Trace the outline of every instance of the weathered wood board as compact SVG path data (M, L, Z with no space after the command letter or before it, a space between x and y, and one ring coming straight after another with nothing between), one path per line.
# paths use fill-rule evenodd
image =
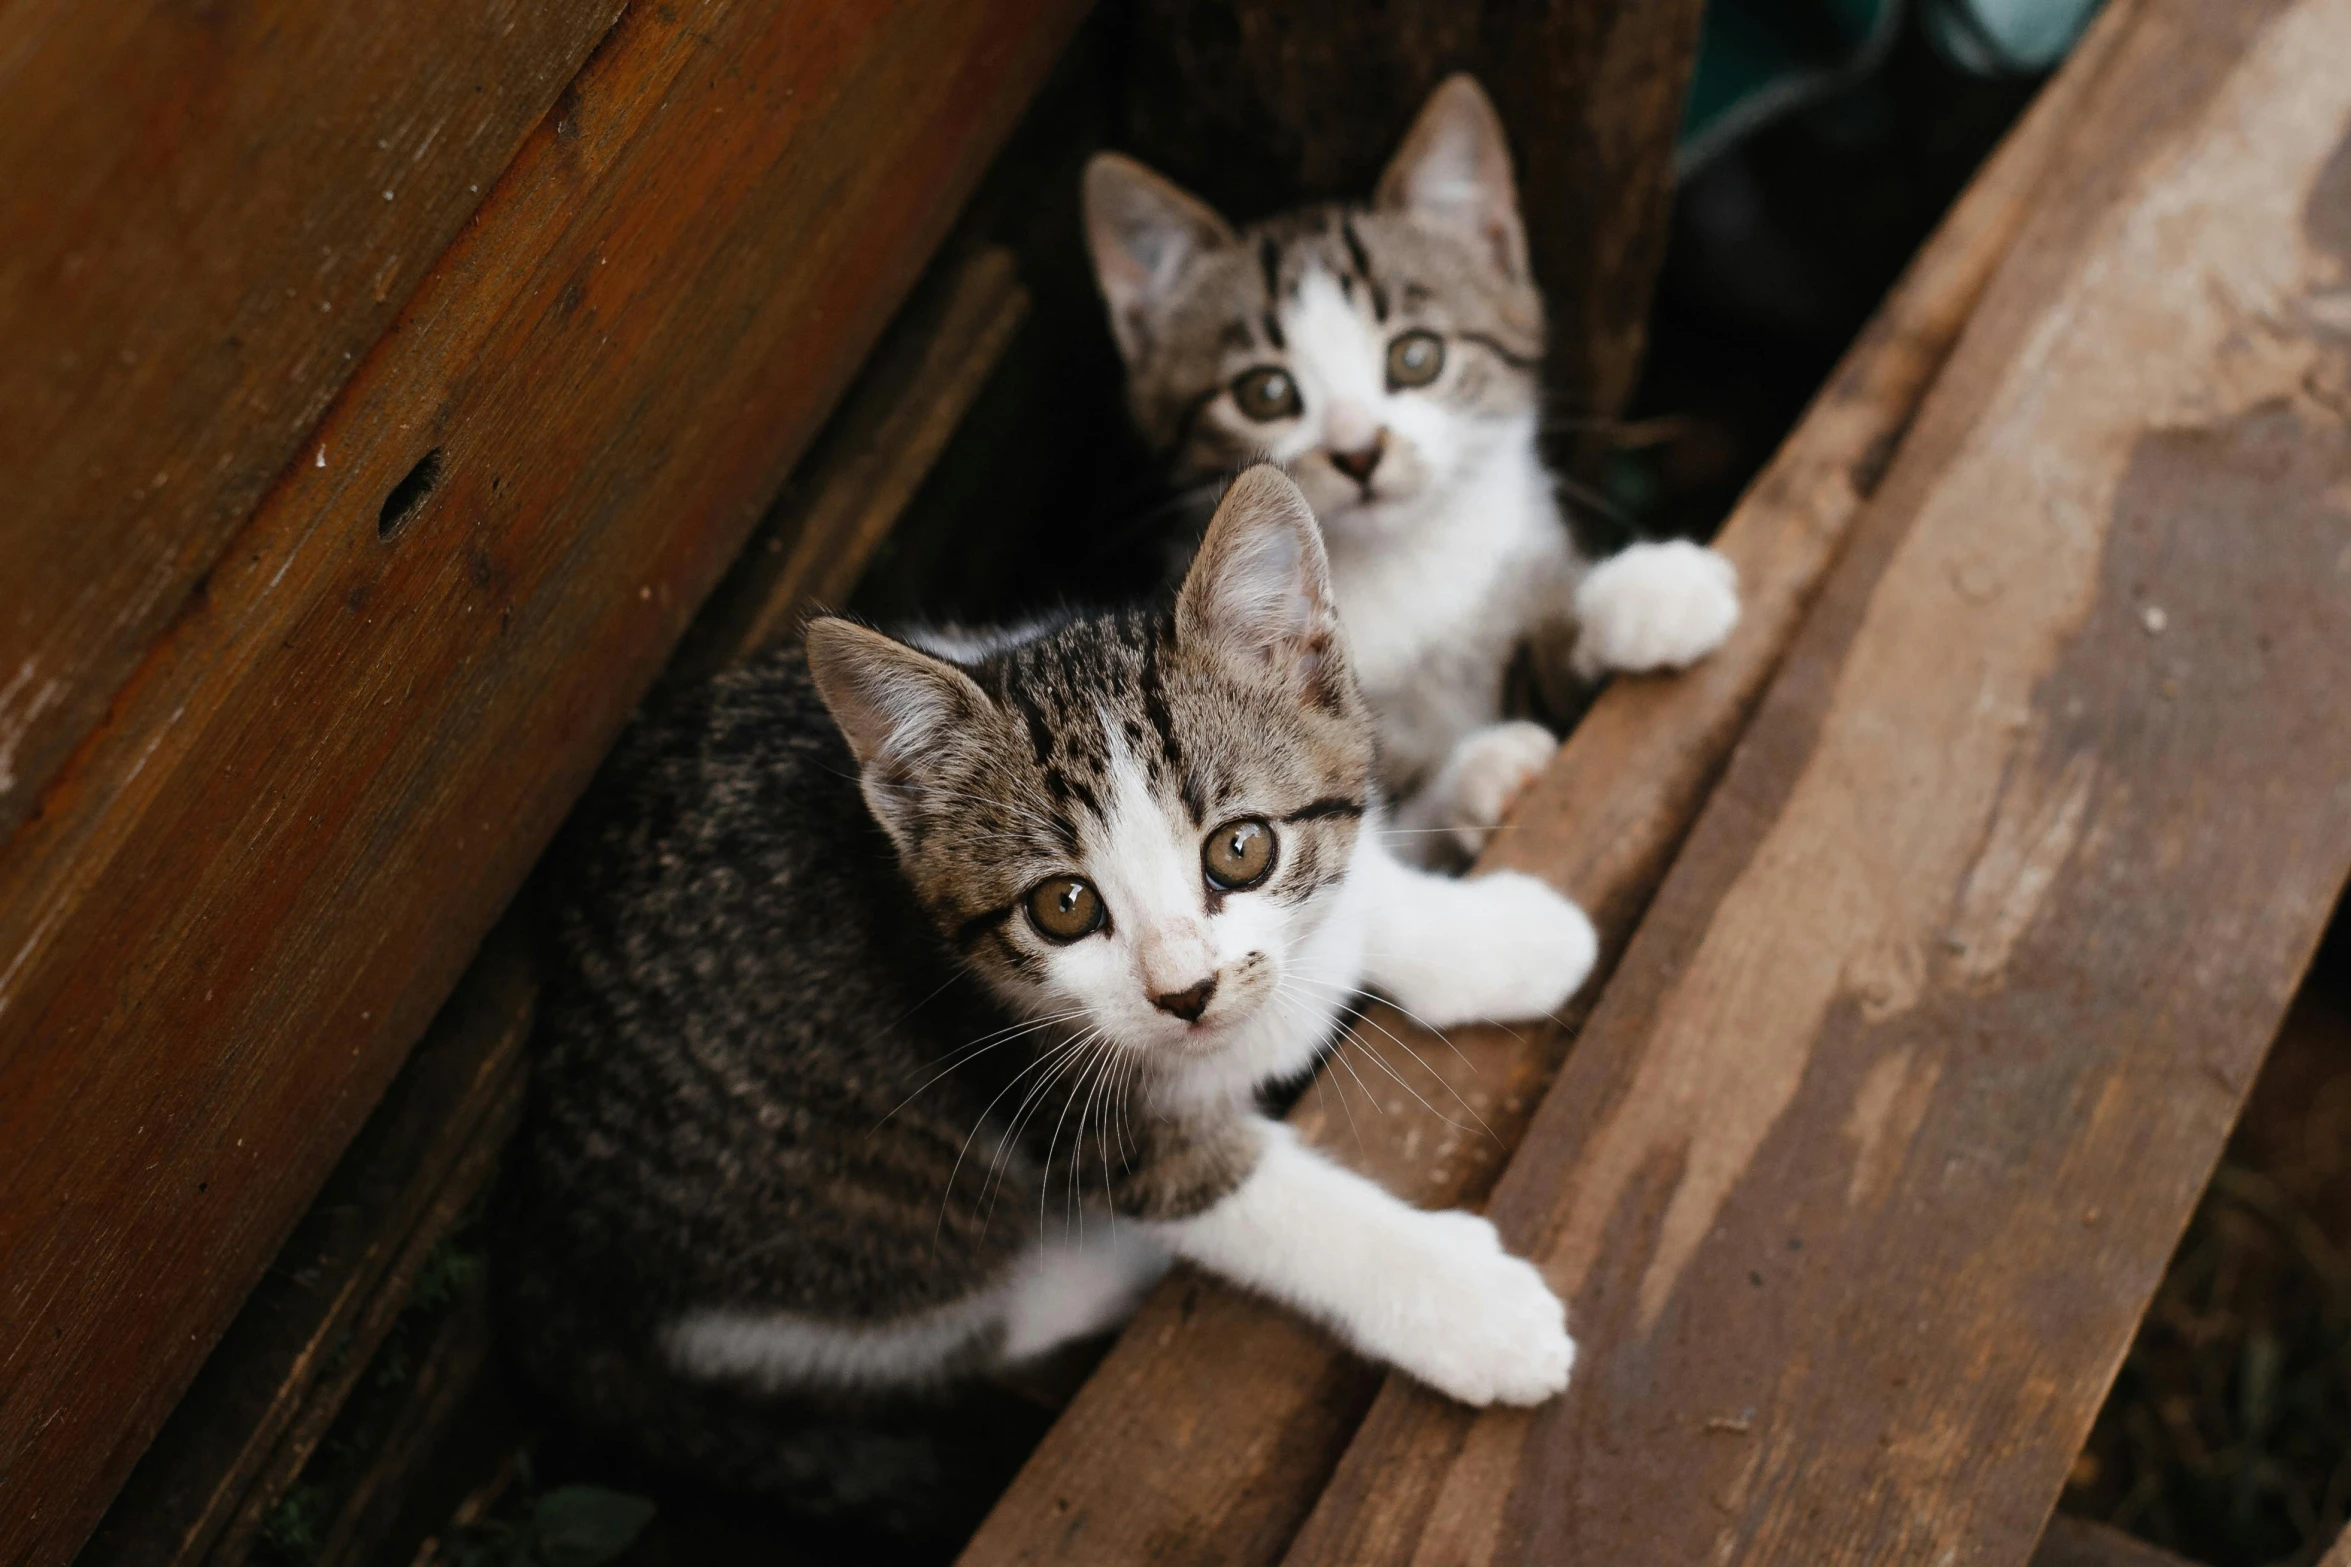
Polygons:
M255 1529L313 1452L406 1299L417 1265L476 1193L513 1129L536 990L521 918L512 912L490 936L254 1293L249 1297L76 1560L83 1567L153 1567L245 1559ZM822 591L845 595L1019 323L1026 297L1005 251L984 246L940 259L895 319L722 586L705 603L663 677L680 681L756 651ZM462 1389L435 1383L403 1428L402 1452L378 1454L352 1507L376 1520Z
M305 1463L393 1324L428 1254L483 1187L519 1114L535 990L519 928L500 927L410 1059L112 1504L98 1530L76 1559L82 1567L157 1567L244 1559L268 1510Z
M1735 639L1697 671L1671 679L1620 682L1600 698L1488 853L1488 861L1544 875L1585 902L1602 933L1604 953L1588 997L1622 949L1846 537L2024 216L2050 160L2072 129L2077 105L2136 11L2136 0L2119 0L1981 173L1891 296L1717 540L1740 567L1747 610ZM1226 1567L1279 1560L1371 1398L1379 1375L1289 1314L1203 1279L1182 1275L1159 1290L1073 1403L963 1556L965 1564L1154 1562ZM1388 1008L1377 1007L1292 1117L1310 1139L1425 1206L1482 1199L1566 1051L1573 1015L1556 1028L1456 1030L1444 1041ZM1465 1125L1467 1107L1491 1135Z
M0 840L24 819L159 633L184 607L268 487L306 449L306 435L624 7L619 0L547 7L500 0L428 0L388 7L276 0L212 7L83 5L21 0L0 9L0 380L0 470L9 490L0 548Z
M2037 214L1989 291L1489 1209L1569 1299L1585 1355L1569 1393L1539 1411L1472 1413L1390 1378L1287 1560L1317 1563L2024 1563L2351 866L2351 72L2351 8L2336 0L2154 0L2096 88Z
M929 472L1026 317L1030 299L1009 249L982 243L961 256L943 257L901 312L761 526L685 636L663 677L665 684L692 682L795 633L812 607L842 608L871 558Z
M22 1153L0 1168L0 1562L55 1562L71 1554L360 1122L916 273L1083 10L1078 0L789 7L709 0L629 10L429 273L180 616L0 855L0 1145Z

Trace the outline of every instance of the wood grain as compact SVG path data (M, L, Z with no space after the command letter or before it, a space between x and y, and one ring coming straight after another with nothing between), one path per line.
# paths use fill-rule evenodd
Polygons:
M913 277L1083 9L1077 0L814 8L709 2L633 8L526 145L322 421L325 462L290 467L0 861L0 1145L22 1151L0 1178L0 1562L57 1562L71 1553L397 1066Z
M257 1524L299 1474L400 1308L419 1263L475 1194L512 1129L535 994L518 919L510 916L488 940L297 1229L144 1456L78 1559L82 1567L244 1559ZM1026 299L1006 250L984 246L942 259L895 318L727 579L702 607L662 678L674 684L754 652L816 596L818 577L847 591L1021 321ZM376 1492L398 1488L388 1457L369 1471ZM450 1401L438 1392L408 1424L418 1426ZM379 1496L364 1508L371 1519L388 1508Z
M1009 248L981 244L966 253L944 258L908 302L746 548L687 633L663 678L671 684L692 682L797 631L800 619L814 606L843 606L869 561L939 456L1028 313L1029 298Z
M1698 37L1701 0L1406 0L1371 7L1342 0L1141 1L1133 7L1127 107L1130 150L1240 218L1253 218L1304 198L1365 197L1427 94L1452 71L1474 71L1495 101L1512 141L1533 259L1552 315L1547 385L1562 410L1579 415L1617 414L1630 399L1640 365L1649 301L1667 237L1675 138Z
M2026 1561L2351 866L2351 734L2339 720L2351 666L2351 324L2340 311L2351 248L2351 11L2334 0L2269 5L2153 0L2092 93L2040 207L1992 286L1489 1208L1570 1301L1586 1356L1567 1395L1538 1411L1473 1414L1390 1378L1287 1560L1318 1563Z
M422 0L396 6L269 0L210 6L90 5L18 0L0 10L0 389L0 469L9 491L0 549L0 841L21 822L161 630L178 615L272 482L310 446L316 421L622 9L621 0L550 6L510 0Z
M1947 216L1717 540L1739 565L1747 609L1734 640L1698 670L1672 679L1620 681L1600 697L1486 859L1547 876L1586 903L1604 938L1591 995L1625 944L1846 537L2024 215L2049 161L2070 131L2076 106L2136 7L2119 0ZM1263 1563L1279 1559L1376 1389L1377 1374L1283 1311L1189 1275L1157 1291L966 1550L965 1563ZM1292 1116L1311 1140L1426 1207L1478 1201L1489 1188L1566 1051L1581 1000L1558 1028L1457 1030L1445 1041L1378 1005Z
M535 989L518 928L493 936L415 1051L136 1468L77 1560L84 1567L136 1567L244 1559L263 1518L311 1455L398 1314L427 1256L482 1188L519 1114Z

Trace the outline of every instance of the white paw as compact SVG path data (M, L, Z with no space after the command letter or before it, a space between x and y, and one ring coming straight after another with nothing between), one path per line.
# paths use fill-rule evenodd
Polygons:
M1412 1276L1397 1279L1399 1298L1366 1348L1452 1398L1472 1405L1541 1403L1566 1388L1576 1354L1564 1307L1533 1264L1504 1252L1492 1224L1477 1215L1451 1212L1415 1215Z
M1518 872L1495 871L1456 884L1461 895L1452 910L1455 923L1440 951L1427 951L1422 962L1392 964L1393 976L1384 974L1380 986L1426 1027L1443 1028L1469 1021L1515 1021L1554 1013L1586 979L1597 956L1597 934L1581 908L1538 879Z
M1581 630L1573 658L1576 674L1589 681L1610 670L1638 672L1687 666L1719 647L1737 623L1740 607L1735 566L1719 553L1687 541L1635 545L1593 567L1576 589L1575 608Z
M1494 724L1474 731L1455 744L1436 785L1446 791L1453 805L1446 825L1464 852L1474 859L1503 820L1522 791L1548 764L1559 744L1551 732L1535 722L1517 721Z

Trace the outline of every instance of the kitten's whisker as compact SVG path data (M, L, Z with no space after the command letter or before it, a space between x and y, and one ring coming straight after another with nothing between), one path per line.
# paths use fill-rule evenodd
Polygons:
M876 1131L923 1093L956 1070L994 1049L1028 1035L1084 1015L1085 1008L1073 1008L1064 1012L1008 1026L950 1051L947 1064L886 1113L874 1127Z
M1358 1010L1353 1019L1376 1030L1410 1057L1452 1096L1488 1136L1498 1142L1498 1137L1480 1114L1451 1082L1441 1074L1407 1042L1387 1028L1367 1011ZM1440 1039L1474 1075L1478 1069L1444 1031L1435 1028L1402 1006L1390 1001L1402 1013L1427 1032ZM1323 985L1327 989L1335 990L1339 988L1335 983L1302 973L1298 975L1302 983ZM1383 1059L1373 1051L1374 1060Z
M1054 1126L1049 1142L1044 1164L1044 1179L1040 1184L1040 1246L1044 1243L1045 1212L1051 1186L1051 1165L1060 1132L1067 1119L1072 1104L1078 1102L1082 1093L1090 1100L1090 1086L1100 1066L1109 1059L1103 1052L1113 1046L1106 1033L1089 1051ZM1082 1164L1082 1152L1073 1154L1072 1177ZM1078 1135L1082 1141L1085 1112L1081 1110ZM1074 1212L1074 1193L1071 1200Z
M1041 1054L1018 1072L983 1109L961 1145L947 1181L938 1221L934 1231L934 1255L948 1205L952 1200L955 1182L972 1142L978 1135L997 1103L1031 1072L1057 1058L1071 1047L1065 1042ZM1001 1158L1003 1150L1000 1146L998 1153ZM981 1196L987 1192L984 1184ZM975 1196L975 1207L980 1198Z
M1359 1127L1335 1077L1328 1072L1316 1071L1314 1079L1314 1091L1319 1093L1327 1090L1341 1108L1361 1156L1366 1153ZM1289 976L1285 975L1273 993L1276 1001L1297 1009L1303 1009L1306 1003L1287 992L1286 986ZM1323 1059L1336 1058L1336 1049L1323 1052Z
M1471 1130L1439 1111L1404 1079L1378 1050L1373 1048L1349 1027L1342 1034L1343 1042L1355 1044L1372 1063L1377 1066L1401 1087L1429 1114L1464 1134Z
M1044 1104L1046 1094L1084 1060L1084 1052L1101 1030L1093 1028L1056 1054L1058 1065L1034 1084L1015 1113L1011 1129L990 1168L990 1180L982 1190L989 1203L988 1216L991 1220L1003 1183L1002 1177L1010 1171L1009 1157L1016 1150L1022 1129L1038 1107ZM1040 1181L1049 1180L1049 1171L1039 1170Z

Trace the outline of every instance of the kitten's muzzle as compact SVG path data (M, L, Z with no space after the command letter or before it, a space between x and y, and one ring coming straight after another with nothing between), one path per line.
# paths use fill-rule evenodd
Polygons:
M1152 999L1154 1006L1188 1023L1197 1022L1205 1012L1217 988L1216 976L1211 976L1182 990L1154 995Z

